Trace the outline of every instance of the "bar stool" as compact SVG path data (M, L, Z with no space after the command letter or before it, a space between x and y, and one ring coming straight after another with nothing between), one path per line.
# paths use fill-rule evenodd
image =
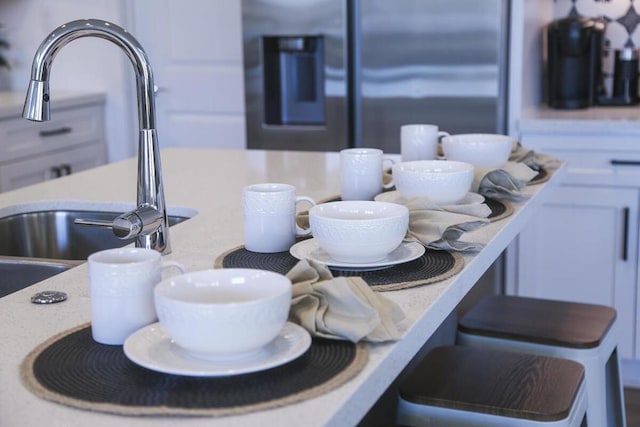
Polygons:
M501 295L492 295L484 298L458 321L457 344L478 347L513 351L569 359L584 365L588 407L587 420L590 426L626 427L622 384L620 378L620 366L615 325L616 311L606 306Z
M406 376L399 384L398 424L410 426L430 426L483 427L490 426L529 427L537 426L576 427L583 425L587 408L583 365L569 360L503 351L460 346L442 346L431 350Z

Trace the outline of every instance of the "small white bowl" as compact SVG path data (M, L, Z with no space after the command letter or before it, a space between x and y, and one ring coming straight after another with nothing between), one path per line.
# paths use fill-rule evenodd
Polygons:
M404 162L393 164L392 173L394 183L401 196L407 199L418 197L425 197L440 205L449 205L454 204L461 200L469 191L474 178L474 166L470 163L447 160L424 160L418 161Z
M383 259L401 244L408 230L409 212L405 206L393 203L370 201L340 201L320 204L313 207L309 210L309 221L313 236L319 245L333 260L350 263L372 263Z
M479 168L499 168L503 166L508 162L515 140L509 136L497 134L487 134L473 133L471 134L462 134L446 136L442 139L442 146L445 157L449 160L461 161L470 163Z
M220 358L239 357L254 353L277 337L288 318L292 289L291 281L285 276L269 271L254 269L211 269L178 275L161 281L154 289L156 310L160 322L168 334L177 345L196 357L203 358Z

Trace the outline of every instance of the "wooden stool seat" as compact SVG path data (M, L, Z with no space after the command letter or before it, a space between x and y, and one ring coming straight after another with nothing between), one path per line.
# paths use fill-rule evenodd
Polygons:
M578 348L593 348L599 345L616 320L616 311L610 307L588 304L579 304L568 302L500 295L495 295L483 299L458 322L458 329L462 332L477 335L490 336L507 339L535 342L548 345Z
M615 309L606 306L503 295L491 295L484 298L458 321L457 343L461 345L568 359L583 365L585 369L585 382L588 402L587 415L588 425L607 427L625 427L624 401L620 370L620 357L617 350L618 340Z
M573 416L579 421L571 425L579 425L583 418L586 407L583 390L581 397L582 409L575 409L583 381L584 369L581 364L563 359L459 346L442 346L430 351L415 367L400 384L399 422L410 425L420 425L419 416L410 414L414 410L421 411L422 407L445 408L453 410L504 418L530 420L543 423L567 419L572 411L583 412ZM433 414L428 414L425 419L433 420ZM522 425L511 420L510 425ZM441 420L433 425L441 425Z

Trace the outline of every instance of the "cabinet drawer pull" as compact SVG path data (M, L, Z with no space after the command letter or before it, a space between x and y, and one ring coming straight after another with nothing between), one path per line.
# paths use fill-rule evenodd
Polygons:
M634 166L640 166L640 160L627 160L613 159L609 161L611 165Z
M629 228L629 220L630 208L626 206L623 210L623 230L622 253L622 260L626 262L628 258L628 248L629 238L628 234Z
M62 171L60 168L60 167L55 166L50 168L50 170L54 178L58 178L62 176Z
M70 175L72 172L72 170L71 165L67 164L63 164L59 166L62 174L62 176Z
M60 128L48 130L43 130L38 133L42 137L48 137L61 135L71 133L73 128L69 127L62 127Z

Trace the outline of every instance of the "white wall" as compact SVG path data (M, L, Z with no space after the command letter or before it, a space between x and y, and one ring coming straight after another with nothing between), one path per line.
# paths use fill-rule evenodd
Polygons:
M52 114L55 114L55 90L103 92L107 94L106 123L109 160L112 161L134 156L137 149L137 132L134 127L135 97L129 94L129 88L133 81L133 73L126 57L116 46L102 39L90 38L83 38L74 41L62 49L55 59L51 70ZM124 7L124 0L93 0L89 1L75 0L0 0L0 20L11 46L7 53L12 66L11 89L22 92L27 88L33 55L44 38L59 25L75 19L92 18L104 19L120 25L125 24Z
M156 85L161 88L156 100L160 146L176 146L232 148L246 148L242 42L241 29L241 0L135 0L127 3L131 9L129 15L133 18L131 30L145 48L153 66Z
M606 23L606 28L604 36L604 49L602 55L602 62L604 82L607 93L612 94L613 81L615 50L627 47L631 47L636 49L640 47L640 17L638 13L640 9L640 4L632 2L635 0L612 0L608 1L590 0L555 0L554 5L554 18L559 19L576 14L592 18L603 19Z
M12 89L22 92L27 88L33 55L44 38L59 25L75 19L94 18L107 20L124 27L139 40L149 53L157 84L164 89L157 101L159 139L161 148L169 146L245 147L240 0L0 0L0 24L11 45L7 55L12 65ZM98 38L82 38L72 42L61 50L54 61L51 74L52 114L55 114L55 90L104 92L107 96L106 121L109 161L115 161L137 155L137 114L134 73L127 57L113 44ZM187 69L191 74L175 73ZM191 45L188 40L200 41ZM163 28L164 23L172 24Z

